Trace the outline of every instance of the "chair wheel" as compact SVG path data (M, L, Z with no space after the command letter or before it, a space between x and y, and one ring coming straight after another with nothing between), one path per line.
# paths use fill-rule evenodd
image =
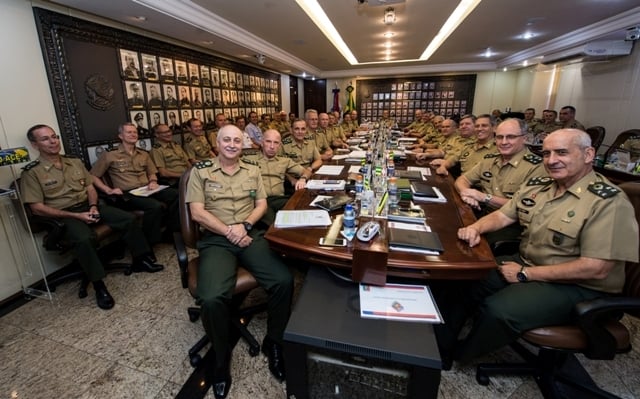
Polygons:
M490 382L489 376L484 372L480 370L477 370L476 375L476 380L478 383L479 384L484 386L488 386Z
M258 346L250 346L249 349L249 353L251 357L253 357L257 356L260 352L260 347Z
M199 309L188 309L189 320L192 322L196 322L199 318L200 317L200 313Z
M128 276L132 274L132 270L131 267L126 267L124 271L124 275Z
M201 355L197 354L193 354L195 355L190 355L190 362L191 366L195 368L199 365L202 360L202 359Z
M80 298L84 298L88 296L87 289L85 288L80 288L78 293L78 297Z

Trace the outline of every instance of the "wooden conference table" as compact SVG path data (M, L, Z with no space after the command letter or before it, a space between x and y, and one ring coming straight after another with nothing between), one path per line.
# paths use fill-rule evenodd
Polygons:
M454 187L452 178L439 176L432 169L432 175L427 177L428 184L437 187L447 199L447 203L415 203L424 209L426 216L426 222L439 236L444 248L440 255L428 255L388 250L387 276L418 279L480 279L491 269L497 266L488 244L484 239L478 246L470 248L467 243L457 238L457 230L461 227L473 223L476 219L471 208L463 202ZM319 247L319 239L327 234L328 228L278 228L271 226L265 236L274 250L288 257L304 260L311 263L346 269L351 269L354 249L371 247L386 248L386 220L377 218L381 225L380 233L371 242L363 243L356 238L346 247ZM289 210L316 209L309 205L318 194L332 195L336 193L305 189L296 191L283 209ZM313 179L346 179L351 164L346 163L341 176L332 176L314 175ZM416 165L415 161L406 160L405 165L396 165L396 169L403 169L406 164ZM342 161L329 161L324 164L342 165ZM331 216L339 215L344 211L340 209L331 212Z

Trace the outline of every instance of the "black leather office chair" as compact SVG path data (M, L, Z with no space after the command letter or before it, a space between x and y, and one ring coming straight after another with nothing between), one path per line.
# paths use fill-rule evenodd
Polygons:
M194 250L201 233L199 225L192 220L189 204L185 202L185 197L191 169L188 169L181 178L179 185L179 205L181 228L181 232L174 233L174 239L181 276L182 288L188 288L190 294L195 297L196 293L199 262L199 256L189 257L187 248ZM251 356L257 356L260 351L260 345L248 330L247 326L253 315L266 310L267 306L266 302L250 306L241 307L243 301L253 289L258 287L257 280L245 269L239 266L236 284L232 301L232 324L235 330L249 344L249 352ZM202 359L199 353L209 341L209 337L205 335L188 351L191 365L196 368ZM189 319L194 322L199 319L200 311L199 307L190 307L188 311Z
M522 374L533 375L545 399L565 397L557 387L562 383L575 391L584 392L581 397L616 398L614 396L596 386L585 371L580 370L583 375L576 376L563 370L563 366L577 362L572 354L581 353L590 359L603 360L611 360L618 354L631 351L631 332L619 321L624 313L640 318L640 263L626 262L626 282L622 295L582 302L576 305L577 323L571 325L549 326L526 331L520 338L538 350L537 356L518 342L511 346L525 359L525 363L479 364L477 368L476 379L481 385L488 385L490 374ZM640 182L630 182L619 185L629 196L635 210L636 218L640 223Z
M635 138L640 138L640 129L632 129L621 132L611 145L607 150L605 154L605 161L609 160L611 153L615 150L619 149L628 139Z
M605 137L606 131L604 127L600 126L594 126L586 129L586 131L591 138L592 144L597 154L597 152Z

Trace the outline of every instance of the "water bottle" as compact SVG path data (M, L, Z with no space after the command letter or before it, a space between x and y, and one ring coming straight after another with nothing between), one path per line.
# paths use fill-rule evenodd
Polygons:
M343 217L343 232L350 240L354 236L356 231L355 216L355 212L353 208L352 204L347 204L345 207Z
M397 209L399 201L397 187L397 177L390 177L388 180L387 191L388 189L388 205L390 210Z
M362 175L357 175L355 181L355 185L356 199L361 199L363 190L364 190L364 179Z

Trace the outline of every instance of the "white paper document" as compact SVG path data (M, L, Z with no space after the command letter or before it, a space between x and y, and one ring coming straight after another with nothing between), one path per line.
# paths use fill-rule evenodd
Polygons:
M274 226L277 228L310 227L325 226L331 225L331 220L329 214L326 210L281 210L277 212Z
M343 165L323 165L314 173L321 175L336 175L336 176L341 174L344 167Z
M423 202L421 203L428 202L441 203L445 203L448 201L437 187L432 187L434 192L437 194L437 197L425 197L415 196L414 194L413 198L412 198L414 202ZM413 194L413 187L411 189Z
M143 197L147 197L169 187L168 185L158 185L158 187L157 188L152 190L148 189L148 186L144 186L134 189L130 190L129 193L133 195Z
M344 180L309 180L306 184L306 188L310 190L323 190L327 191L344 190L346 183Z
M442 323L442 318L429 289L428 286L396 284L387 284L383 287L361 284L359 288L360 300L361 317L369 318L432 323Z
M418 171L423 175L423 179L427 176L431 176L431 169L427 167L422 167L411 166L407 167L408 172L409 171Z

